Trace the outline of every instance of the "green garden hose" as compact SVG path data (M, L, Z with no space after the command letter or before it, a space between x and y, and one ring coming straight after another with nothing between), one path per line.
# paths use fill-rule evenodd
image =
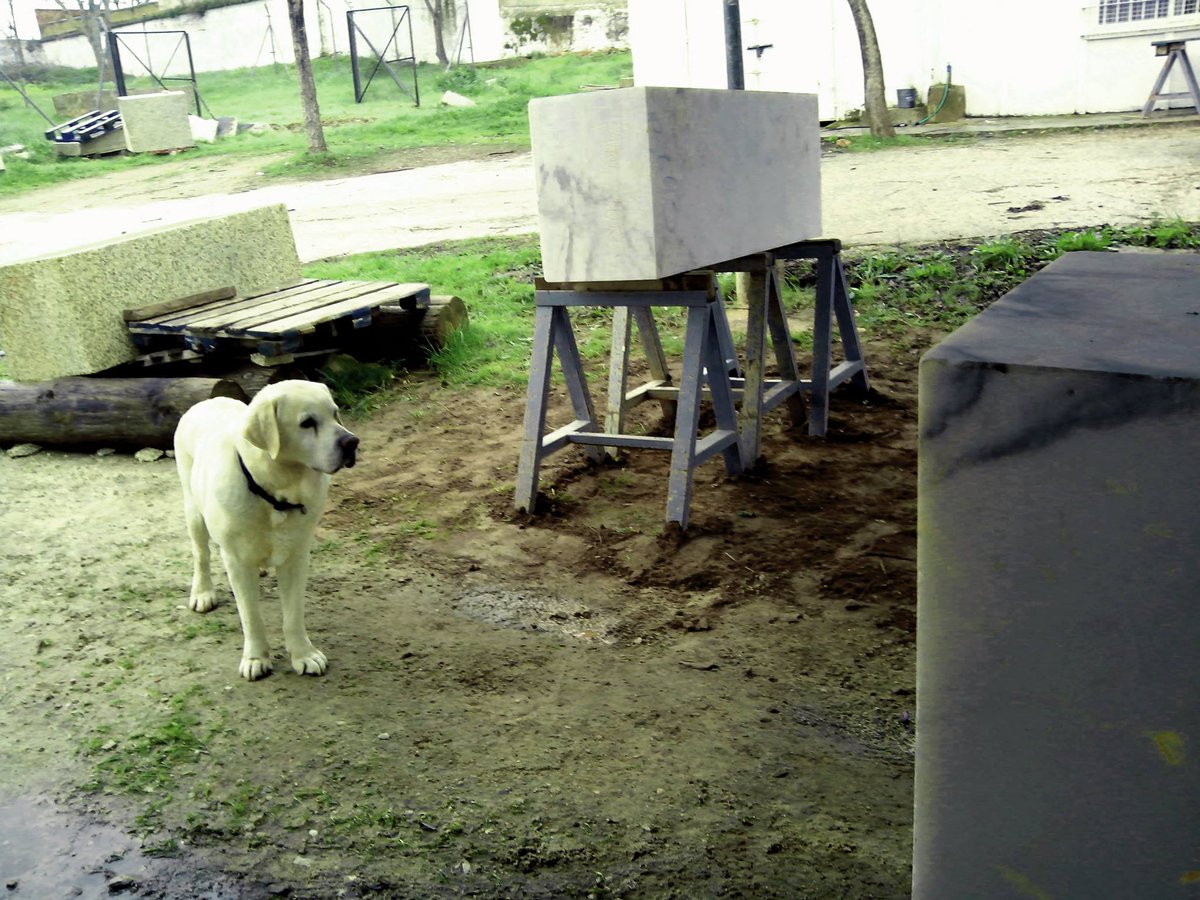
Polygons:
M944 88L943 94L935 110L924 117L915 123L917 126L925 124L935 117L945 105L948 96L951 83L951 65L947 64L946 69L947 76Z

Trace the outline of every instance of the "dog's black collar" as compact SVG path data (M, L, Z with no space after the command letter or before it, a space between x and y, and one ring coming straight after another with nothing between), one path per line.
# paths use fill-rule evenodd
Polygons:
M247 481L249 490L255 495L267 501L276 511L285 512L293 510L299 510L301 514L306 514L305 505L293 503L276 498L259 485L252 476L240 454L238 454L239 463Z

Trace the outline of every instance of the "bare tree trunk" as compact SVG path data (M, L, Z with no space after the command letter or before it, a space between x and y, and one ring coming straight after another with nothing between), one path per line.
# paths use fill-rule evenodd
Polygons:
M858 32L863 67L865 96L864 112L873 137L893 137L894 131L887 104L881 56L872 18L866 0L847 0Z
M308 151L311 154L327 152L313 75L304 19L303 0L288 0L288 10L300 91L300 96L304 114Z
M95 57L98 71L103 79L107 55L104 35L110 30L108 19L108 1L103 0L103 6L98 6L95 0L76 0L75 6L69 6L65 0L55 0L56 4L67 16L78 19Z
M13 44L16 51L19 70L23 75L25 68L25 60L24 56L23 43L20 38L16 27L17 17L15 9L15 0L8 0L10 27Z
M435 50L438 62L443 66L449 66L449 61L445 46L443 31L445 17L444 0L424 0L427 9L431 16L433 22L435 41Z

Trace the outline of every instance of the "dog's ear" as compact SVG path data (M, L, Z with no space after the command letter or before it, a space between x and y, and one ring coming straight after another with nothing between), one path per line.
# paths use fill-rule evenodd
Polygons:
M275 397L251 403L244 431L244 437L250 444L266 451L272 459L277 458L280 450L280 436Z

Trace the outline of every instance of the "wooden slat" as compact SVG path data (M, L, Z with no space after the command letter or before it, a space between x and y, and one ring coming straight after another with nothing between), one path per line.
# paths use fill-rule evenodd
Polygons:
M127 322L143 321L220 301L227 300L236 296L236 289L230 285L163 302L123 311L123 319Z
M228 311L225 315L191 323L191 327L218 332L239 332L252 325L277 318L296 310L302 310L327 304L347 296L356 295L362 292L358 282L315 281L304 290L290 292L282 296L277 293L262 295L255 304Z
M233 314L236 310L251 307L277 295L302 292L323 283L308 279L280 289L233 298L223 301L215 301L200 307L171 313L137 324L141 326L152 326L157 333L176 333L186 330L190 324L210 318Z
M318 280L312 281L283 290L260 294L224 308L209 311L184 323L189 330L220 331L240 322L252 322L272 318L281 310L288 308L292 305L310 302L314 298L324 297L331 292L341 292L344 282Z
M421 289L428 290L424 285L393 284L384 282L330 282L322 290L310 293L286 303L276 304L256 310L255 314L224 323L217 328L218 332L227 334L266 333L276 329L273 323L298 318L299 324L286 327L301 327L337 317L327 315L322 311L339 307L350 309L371 309L387 303L396 303L402 297Z
M428 286L413 284L382 284L379 289L364 295L357 295L329 304L300 311L288 310L289 315L271 321L258 323L241 329L227 328L229 334L261 335L281 334L352 315L361 311L364 313L386 303L393 303L406 296L429 291Z

